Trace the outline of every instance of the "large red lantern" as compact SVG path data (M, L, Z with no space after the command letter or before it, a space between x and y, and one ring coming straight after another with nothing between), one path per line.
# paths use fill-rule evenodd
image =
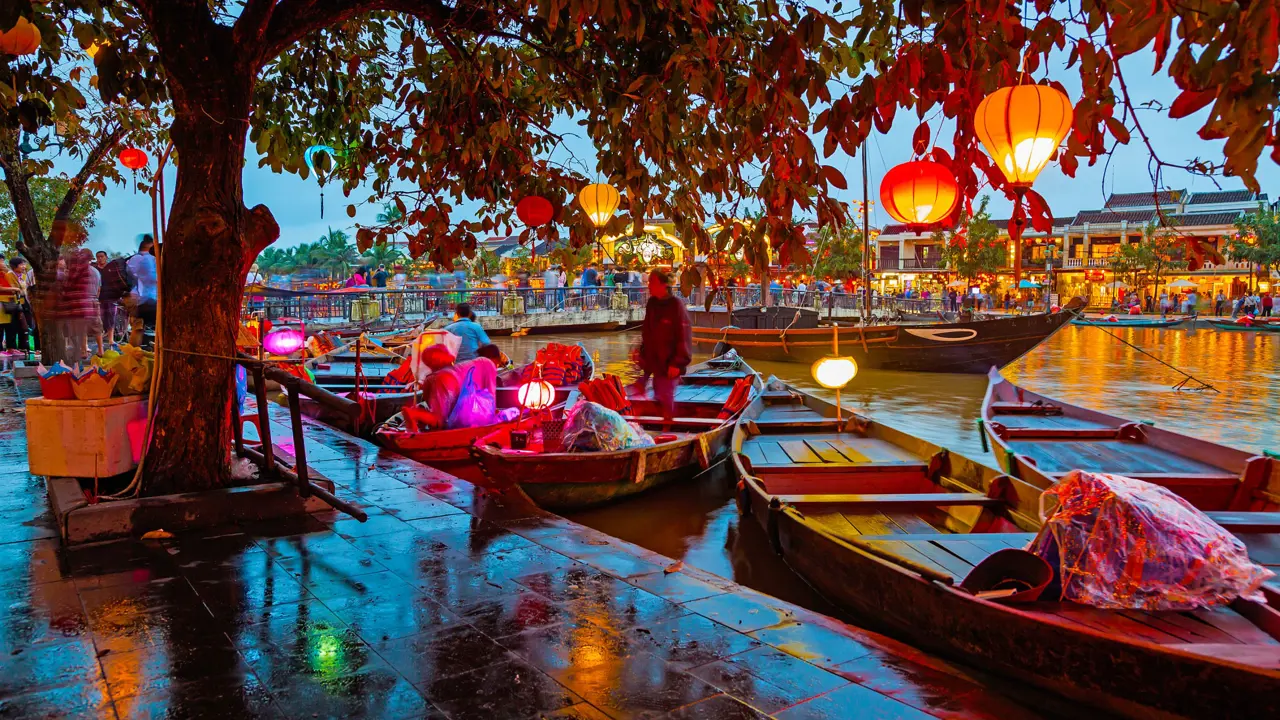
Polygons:
M943 165L932 161L924 160L899 164L888 171L881 182L880 194L883 206L892 217L910 228L918 230L935 224L951 215L959 199L958 185L953 173Z
M553 204L545 198L537 196L527 196L519 201L516 207L517 216L526 226L535 227L547 224L554 218L555 212Z
M1073 108L1069 98L1059 90L1045 85L1023 85L1001 88L984 98L975 112L974 123L979 139L1012 186L1028 188L1051 159L1069 130L1073 120Z
M127 168L136 171L146 166L148 161L146 153L137 148L129 147L121 151L118 156L119 161Z

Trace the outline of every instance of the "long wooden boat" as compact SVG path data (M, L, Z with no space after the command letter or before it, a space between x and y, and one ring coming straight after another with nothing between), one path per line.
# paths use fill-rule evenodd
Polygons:
M1073 320L1072 324L1080 326L1095 326L1117 328L1174 328L1192 319L1188 316L1178 318L1160 319L1115 317L1109 320L1110 316L1096 317L1079 316Z
M1242 322L1238 319L1231 319L1221 320L1201 317L1199 320L1218 330L1225 331L1268 332L1280 332L1280 322L1273 322L1260 318L1255 318L1252 322L1246 323Z
M795 319L810 319L809 323L788 324L785 313L778 313L775 326L744 328L738 325L741 315L752 313L754 309L739 309L730 314L722 312L694 312L693 342L706 353L718 343L727 342L745 358L779 362L813 363L831 352L834 333L838 332L840 351L854 357L860 367L887 370L952 373L985 373L992 365L1001 367L1012 362L1046 340L1076 317L1073 310L1047 314L1033 314L963 322L858 326L816 327L816 314L811 310L796 310Z
M532 420L526 417L520 422L499 423L471 428L442 429L419 432L397 431L377 431L373 439L380 445L396 451L422 463L444 470L452 472L471 462L471 447L477 439L500 430L528 429L533 426ZM523 367L499 372L495 400L497 408L519 407L518 392L521 381ZM576 389L576 385L556 386L553 407L563 404ZM594 365L588 367L587 381L594 375Z
M691 367L676 392L676 417L670 425L663 423L658 405L647 398L631 397L634 414L628 417L654 436L671 435L673 439L652 446L612 452L582 453L512 451L508 429L477 439L471 451L488 487L499 489L518 487L542 507L552 510L571 510L599 505L625 498L674 481L688 479L711 467L727 451L734 418L718 418L737 380L748 377L758 390L760 377L743 361L727 362L718 358Z
M1000 473L936 445L854 414L838 422L832 405L772 380L739 419L733 438L735 468L740 476L739 507L762 525L785 562L833 603L918 645L1130 717L1278 717L1280 706L1280 618L1272 606L1238 600L1230 606L1191 612L1106 610L1065 602L1002 603L961 586L977 565L1002 549L1027 547L1039 525L1039 497L1048 477L1019 478ZM1275 512L1216 512L1210 517L1236 531L1269 532L1280 530ZM1252 500L1238 504L1274 509L1280 482L1272 472L1264 485L1244 491ZM1275 563L1276 535L1263 536Z

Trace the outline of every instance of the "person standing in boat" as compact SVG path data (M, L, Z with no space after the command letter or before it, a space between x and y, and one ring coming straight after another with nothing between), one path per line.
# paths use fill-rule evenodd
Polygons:
M669 423L674 417L675 392L680 377L692 360L692 336L690 319L683 301L670 291L670 277L664 270L655 269L650 273L648 286L650 294L642 327L641 343L634 356L643 373L642 386L652 377L654 398L662 410L664 421Z
M455 308L454 322L444 327L445 330L461 338L461 344L454 364L459 364L476 359L480 347L492 344L491 340L483 328L477 321L473 311L468 303L458 303Z

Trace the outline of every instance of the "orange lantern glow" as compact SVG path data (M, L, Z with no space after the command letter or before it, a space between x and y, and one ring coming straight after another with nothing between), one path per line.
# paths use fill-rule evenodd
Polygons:
M119 153L118 157L122 165L132 170L137 170L146 166L148 159L146 153L139 149L131 147L123 150Z
M41 46L41 34L37 27L25 18L19 17L13 27L0 34L0 53L17 56L27 55L35 52Z
M519 387L517 397L519 404L524 408L535 411L547 408L555 401L555 387L545 380L534 380L523 384Z
M951 171L943 165L932 161L923 160L904 163L891 168L881 181L880 193L883 206L892 217L912 228L920 228L934 224L949 216L956 206L959 196L957 181Z
M982 100L975 113L975 129L982 144L1010 183L1017 187L1029 187L1053 156L1072 125L1073 111L1070 99L1061 91L1045 85L1022 85L1000 88Z
M616 189L606 184L592 184L585 187L577 196L578 201L594 226L598 228L604 226L614 215L620 203L620 195Z

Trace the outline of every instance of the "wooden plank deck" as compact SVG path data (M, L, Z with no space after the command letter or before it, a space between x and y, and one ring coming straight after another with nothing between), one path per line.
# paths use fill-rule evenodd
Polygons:
M1234 478L1236 474L1217 467L1144 444L1129 441L1111 440L1082 441L1060 440L1026 440L1010 440L1009 445L1015 452L1032 458L1041 470L1052 473L1076 470L1117 473L1165 473L1173 475L1190 475Z
M1010 429L1077 430L1097 430L1110 428L1119 426L1061 415L1053 416L1021 414L995 414L991 421L999 423Z
M864 465L875 464L896 465L905 464L916 465L923 464L923 460L888 442L874 438L866 438L853 435L827 432L829 433L806 433L802 435L764 435L753 437L743 443L743 450L755 465L764 462L771 465L791 465L799 468L828 465ZM757 459L756 454L764 455L765 460Z

